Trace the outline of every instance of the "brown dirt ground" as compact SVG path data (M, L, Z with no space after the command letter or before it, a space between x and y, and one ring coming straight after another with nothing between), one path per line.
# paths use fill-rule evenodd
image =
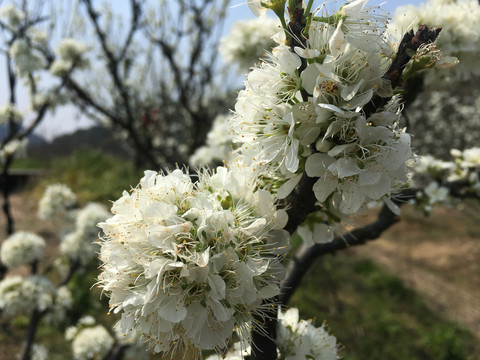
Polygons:
M434 311L444 315L448 319L453 320L467 327L480 340L480 331L480 217L478 207L471 204L461 209L436 209L431 217L427 218L411 209L402 209L402 220L384 233L382 237L363 246L347 249L353 255L373 260L391 273L401 278L407 286L422 294L427 305Z

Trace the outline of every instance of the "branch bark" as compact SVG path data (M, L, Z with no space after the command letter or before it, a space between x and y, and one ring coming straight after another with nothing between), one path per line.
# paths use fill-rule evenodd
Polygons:
M315 260L321 256L351 247L351 246L362 245L372 240L379 238L383 232L399 221L399 217L392 213L388 207L384 205L381 210L376 221L368 225L345 234L336 238L332 241L328 243L316 244L310 247L302 245L295 255L288 268L286 277L281 285L280 304L287 305L291 297L300 284L304 276L313 264Z

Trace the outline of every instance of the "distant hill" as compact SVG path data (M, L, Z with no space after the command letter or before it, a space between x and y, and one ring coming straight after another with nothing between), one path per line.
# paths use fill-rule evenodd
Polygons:
M36 134L30 134L28 137L29 142L28 144L27 151L34 147L44 146L48 143L43 137L39 136ZM0 141L7 137L8 133L8 126L6 125L0 125Z
M114 138L114 136L111 130L101 126L95 126L90 128L78 130L73 133L60 136L54 139L52 142L33 147L34 152L30 152L30 154L40 157L49 158L59 156L67 156L78 150L85 148L96 149L109 154L125 158L125 157L129 158L131 153L124 141L120 141Z

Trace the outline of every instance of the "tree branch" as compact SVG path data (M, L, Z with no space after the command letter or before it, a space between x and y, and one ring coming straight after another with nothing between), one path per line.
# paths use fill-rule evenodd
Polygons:
M399 221L399 217L393 214L388 207L384 205L381 210L376 221L366 226L352 231L336 238L332 241L328 243L316 244L310 247L302 245L295 255L288 268L286 277L281 285L280 304L287 305L291 297L300 284L305 274L317 258L328 253L333 253L339 250L345 249L352 246L361 245L371 240L377 239L383 232Z

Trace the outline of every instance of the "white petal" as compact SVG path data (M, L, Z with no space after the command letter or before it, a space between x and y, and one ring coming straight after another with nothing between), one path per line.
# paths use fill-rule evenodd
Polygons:
M339 209L342 213L347 214L352 214L357 212L364 203L365 199L365 194L360 191L353 186L347 190L342 192L342 200L340 204Z
M343 20L340 20L337 27L334 32L329 41L329 45L330 51L333 57L337 57L344 51L346 43L344 34L341 28L342 24L343 24Z
M277 191L277 198L279 199L283 199L287 197L294 189L299 182L303 174L299 174L288 180L283 184L280 187Z
M299 140L294 138L291 142L290 146L287 147L285 164L288 171L295 173L298 169L299 161L298 156L298 152Z
M336 160L326 154L315 153L307 158L305 166L305 171L309 177L323 177L326 173L328 167Z
M295 53L299 55L299 56L307 59L311 58L315 58L319 56L321 52L315 49L310 49L298 47L294 47L294 49Z
M313 190L318 201L323 202L325 201L332 192L336 190L338 182L336 178L330 177L324 178L326 179L321 178L314 184L313 189Z

